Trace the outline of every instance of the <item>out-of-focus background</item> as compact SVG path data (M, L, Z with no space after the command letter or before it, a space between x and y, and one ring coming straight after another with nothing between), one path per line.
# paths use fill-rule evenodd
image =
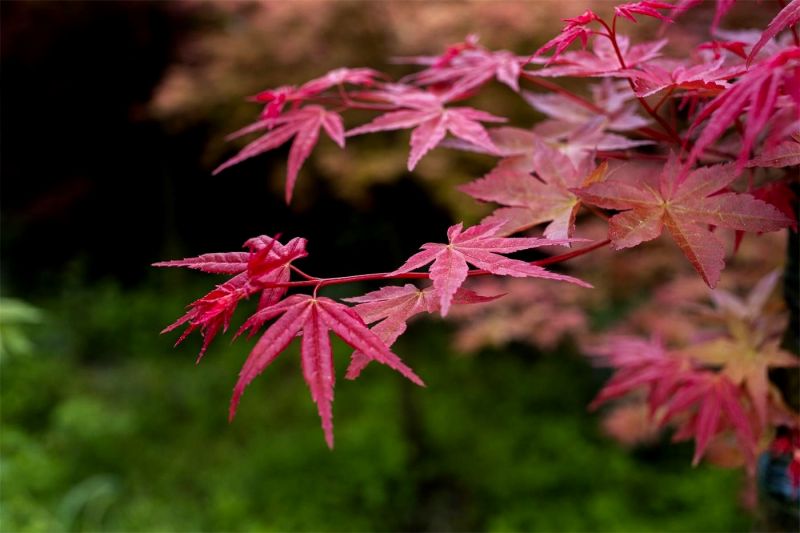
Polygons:
M385 368L370 367L357 382L339 381L335 405L336 451L326 449L315 409L300 375L296 349L290 350L251 386L234 424L227 424L227 402L239 368L253 342L217 341L198 368L193 365L198 339L172 349L176 336L157 334L219 279L190 272L156 271L150 263L207 252L237 250L249 236L278 233L310 239L304 270L325 276L392 269L424 242L437 241L452 220L476 221L485 211L452 187L486 171L492 161L440 149L425 158L413 176L405 171L407 133L379 135L353 143L345 152L324 140L304 167L290 208L281 201L287 147L212 177L210 171L242 145L224 143L224 135L253 120L260 108L244 98L268 87L305 81L338 66L370 66L399 75L407 71L387 61L392 56L440 53L446 45L477 32L486 46L528 53L555 34L562 18L582 13L587 2L6 2L0 4L2 27L2 298L0 531L351 530L735 531L749 529L751 520L739 505L740 473L705 466L690 468L691 445L669 445L667 435L646 446L622 449L587 406L607 375L584 360L569 334L547 339L539 349L513 339L487 347L442 321L417 321L396 348L429 385L420 390ZM537 116L503 87L488 90L485 107L525 125ZM610 325L636 294L614 300L601 313L575 318L575 332ZM622 291L628 276L622 261L606 281ZM336 344L338 376L342 376L349 350ZM340 295L356 295L375 286L344 287ZM698 20L711 15L709 5L693 13Z

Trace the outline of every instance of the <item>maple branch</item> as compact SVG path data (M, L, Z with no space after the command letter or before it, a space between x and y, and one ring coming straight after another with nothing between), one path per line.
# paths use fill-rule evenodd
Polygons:
M431 274L422 272L409 272L400 274L384 273L375 273L326 278L318 278L298 271L298 273L307 278L305 281L266 283L262 284L264 288L314 287L314 293L323 286L357 282L394 279L429 279ZM563 262L584 255L609 244L611 239L605 239L583 248L543 259L528 263L535 266L543 266ZM469 270L467 277L490 275L489 271L481 269ZM293 271L299 270L292 266Z
M293 265L289 265L290 269L295 272L302 277L308 280L318 281L320 278L315 277L305 273L304 271Z
M539 86L564 96L570 99L589 110L596 113L605 114L608 112L592 102L556 84L521 70L520 76Z
M674 128L649 105L645 98L636 95L635 86L631 78L627 77L627 81L636 98L647 113L662 127L673 142L683 147L684 143ZM605 28L608 33L605 36L610 40L618 60L622 69L628 69L618 44L616 37L616 24L617 18L616 14L612 20L611 28L603 19L597 19L600 24Z

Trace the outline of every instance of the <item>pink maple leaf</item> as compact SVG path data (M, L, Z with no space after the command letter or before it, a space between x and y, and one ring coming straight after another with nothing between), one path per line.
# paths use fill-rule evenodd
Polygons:
M599 19L595 13L590 10L588 10L578 17L563 20L567 23L558 35L546 43L535 52L532 58L532 60L551 49L556 48L553 54L547 61L548 64L553 61L573 42L577 39L581 39L581 47L585 49L590 31L586 26L591 22Z
M548 239L568 239L573 235L575 218L580 206L580 200L571 190L601 179L605 174L605 164L592 173L592 158L586 158L578 165L574 165L566 155L540 141L536 141L530 155L505 158L486 176L460 187L462 191L479 200L504 205L481 222L488 223L503 223L499 233L505 235L512 234L545 222L550 222L542 234Z
M633 140L621 135L604 132L607 122L604 116L596 116L583 123L575 123L558 120L545 120L538 124L533 131L510 127L494 128L487 131L497 149L493 151L465 141L456 139L443 141L442 145L455 149L509 158L513 157L520 169L531 166L536 143L543 141L569 158L573 165L581 165L586 158L594 155L599 151L623 150L639 146L654 144L649 140Z
M614 7L615 16L627 18L633 22L637 22L634 14L643 15L659 19L664 21L671 22L671 20L660 13L658 9L671 9L675 6L666 3L652 0L644 0L642 1L619 5Z
M715 60L723 56L722 51L728 51L743 59L746 59L747 55L744 49L747 43L740 41L725 41L711 40L713 41L704 42L697 46L697 51L709 50L711 51Z
M736 178L735 165L731 164L700 168L691 172L681 181L681 162L673 153L658 176L646 168L629 176L594 184L575 192L583 201L600 207L624 211L610 218L609 236L615 249L629 248L658 237L665 226L682 251L709 286L714 287L724 266L724 248L721 242L706 226L713 225L742 231L759 232L774 231L788 226L792 221L774 207L747 194L721 193Z
M345 141L344 129L341 117L338 113L327 110L320 106L313 105L289 112L273 120L261 120L230 135L229 138L234 138L261 130L268 129L267 133L246 145L238 154L215 169L212 173L215 175L230 167L250 158L279 147L294 137L289 154L286 182L286 203L291 201L293 189L300 169L318 141L321 127L340 147L344 147Z
M606 119L602 115L593 117L581 125L554 120L544 120L533 129L534 133L561 152L569 157L573 164L579 164L582 160L598 151L615 151L653 144L651 140L636 140L617 134L606 132Z
M766 43L778 34L782 30L800 23L800 0L791 0L776 16L765 29L757 43L753 46L747 59L747 64L749 65Z
M780 168L790 166L796 166L800 165L800 129L793 138L772 146L765 147L758 155L747 163L747 167L761 167Z
M638 104L627 104L634 96L631 92L627 81L613 81L606 77L598 84L592 84L591 89L594 105L603 110L605 117L604 128L608 130L621 131L627 131L646 126L650 121L638 115ZM576 106L574 101L568 97L558 93L548 94L534 93L525 91L521 94L525 100L538 111L553 119L566 123L573 124L577 128L597 117L598 113L581 106Z
M503 224L480 224L462 231L463 227L461 222L447 229L449 244L427 243L421 247L422 251L409 258L401 267L388 275L394 275L406 273L433 262L430 268L430 277L439 296L442 316L446 316L456 293L467 277L469 271L467 262L492 274L518 277L535 277L569 282L588 287L591 285L572 277L550 272L541 267L522 261L508 258L498 254L512 252L556 244L567 244L574 241L557 241L535 238L505 238L496 236Z
M671 60L654 60L642 65L637 69L627 71L634 83L636 94L641 97L646 97L666 89L702 90L717 93L728 87L727 80L743 73L743 67L726 65L726 58L721 56L714 61L688 66L683 61Z
M280 302L259 311L246 322L242 329L261 326L265 321L280 316L262 335L248 357L240 372L231 400L229 418L233 419L239 402L247 385L278 357L296 336L302 335L301 356L303 376L311 392L312 399L317 406L328 447L333 448L333 421L332 407L335 377L329 332L333 331L349 345L370 359L389 366L420 386L424 386L422 380L391 351L379 337L368 329L359 315L350 308L327 298L304 295L293 295Z
M408 320L415 315L423 312L434 313L440 309L440 299L432 287L421 289L411 284L401 286L388 286L358 297L346 298L345 301L358 304L353 308L367 324L379 322L370 329L388 346L391 346L406 329ZM495 300L503 295L488 297L479 295L467 289L459 288L453 299L453 303L458 304L483 303ZM353 355L346 375L347 379L355 379L371 359L357 350Z
M198 363L213 339L219 332L227 330L232 316L240 301L260 292L259 308L267 307L276 303L286 292L287 288L273 285L288 282L290 275L289 266L292 261L306 256L306 239L294 238L285 245L265 235L248 240L245 244L251 252L212 253L186 259L154 263L158 267L184 267L211 273L235 274L232 278L188 306L189 310L180 318L161 332L166 333L182 325L188 325L176 343L180 344L191 332L199 329L204 340L197 359Z
M482 47L475 47L464 50L452 57L446 64L435 63L427 69L409 76L406 80L423 86L440 85L446 85L444 99L454 98L469 93L494 78L508 86L516 92L519 91L519 76L522 64L527 60L506 51L490 51Z
M697 411L676 431L675 439L679 440L693 436L695 440L695 451L692 464L698 464L712 438L729 427L733 428L748 462L752 464L756 444L753 430L747 413L740 400L741 390L724 375L708 371L689 373L682 383L673 394L667 410L661 422L666 423L678 415L688 412L695 406Z
M321 93L331 87L347 83L355 85L368 86L374 82L374 78L380 76L379 72L366 68L339 68L329 72L321 77L313 79L299 87L288 85L263 91L252 97L253 101L266 104L261 116L262 119L269 122L279 116L285 104L290 102L298 104Z
M541 77L561 77L565 76L582 77L616 75L624 77L624 73L619 73L622 68L613 46L605 37L595 37L591 51L585 50L564 53L555 60L550 60L557 65L538 70L530 71L529 74ZM631 46L629 37L622 35L617 35L617 42L627 68L631 68L648 61L659 56L661 50L667 43L666 39L638 44Z
M800 48L795 47L786 50L752 68L706 106L697 116L692 126L692 131L708 119L708 122L694 144L689 156L689 165L693 162L736 121L742 113L747 113L746 128L743 134L737 167L740 171L748 160L750 151L758 136L780 105L779 97L783 91L797 99L794 105L800 105L800 89L795 96L791 87L800 87Z
M408 169L413 170L421 158L440 143L448 132L455 137L476 145L492 153L497 150L495 146L481 122L506 122L505 118L498 117L485 112L468 107L443 107L441 101L415 100L412 104L417 108L390 112L377 117L370 122L347 132L347 137L374 132L400 129L413 128L410 142L411 148L408 161Z
M660 339L645 339L621 335L605 337L600 343L585 348L586 353L594 358L594 363L599 366L609 366L616 369L615 373L599 392L589 407L595 409L607 402L627 395L639 389L646 389L651 416L668 401L671 395L681 383L687 374L694 371L690 361L682 355L668 350Z

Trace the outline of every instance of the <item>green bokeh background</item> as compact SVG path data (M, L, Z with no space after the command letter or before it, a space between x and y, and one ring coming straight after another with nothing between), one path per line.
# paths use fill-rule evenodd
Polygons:
M234 424L226 423L227 401L239 367L253 342L218 343L197 368L192 365L195 344L172 351L169 338L156 336L193 290L159 287L157 281L123 291L111 282L64 288L63 294L37 303L46 311L41 323L25 327L37 339L32 352L2 356L2 504L0 516L3 531L349 531L401 530L584 531L747 531L751 520L738 507L739 473L689 464L691 448L664 444L629 453L599 433L597 416L585 410L601 379L570 346L542 355L523 345L466 356L452 352L446 324L418 322L396 348L429 384L419 389L385 367L371 365L357 381L339 381L335 401L336 449L328 451L300 371L296 344L247 390ZM335 346L338 376L342 376L350 351L339 342Z

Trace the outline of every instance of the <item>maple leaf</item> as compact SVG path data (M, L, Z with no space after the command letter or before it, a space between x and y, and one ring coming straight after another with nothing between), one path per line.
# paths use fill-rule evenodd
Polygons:
M786 324L783 316L765 311L765 307L780 278L780 271L774 270L759 280L744 299L730 292L717 289L710 294L715 307L714 311L705 313L706 317L716 319L725 324L728 335L690 346L683 352L702 364L720 368L735 385L743 385L749 394L753 406L763 426L768 422L768 401L774 388L769 384L768 369L778 367L796 367L800 361L791 354L780 349L778 345Z
M666 403L688 373L694 371L690 361L682 354L669 351L659 338L645 339L621 335L609 335L596 344L585 347L584 351L593 358L595 364L599 366L611 366L617 371L598 393L588 408L594 409L611 400L622 397L642 388L648 390L648 401L651 416Z
M290 203L298 172L318 141L320 129L324 129L328 135L338 145L343 148L345 143L344 129L341 117L338 113L327 110L320 106L313 105L291 111L275 119L261 120L232 134L228 138L234 138L265 129L270 130L244 147L238 154L215 169L212 173L215 175L230 167L250 158L279 147L294 137L289 154L286 182L286 202Z
M743 59L746 59L747 55L744 49L747 43L740 41L723 41L714 40L702 43L697 46L697 51L709 50L712 52L714 60L719 59L723 55L722 51L730 52Z
M334 86L346 84L361 85L369 86L374 82L374 78L380 76L379 72L366 68L339 68L329 72L323 76L312 80L299 87L287 85L261 92L252 97L253 101L267 104L260 117L272 124L272 120L278 117L286 103L300 103Z
M500 254L551 245L566 244L573 241L557 241L535 238L505 238L496 236L503 224L479 224L462 231L464 225L460 223L450 227L447 233L450 244L428 243L423 245L421 251L409 258L401 267L389 274L390 276L409 272L433 262L430 268L430 277L439 296L442 316L446 316L457 291L468 275L468 263L493 274L517 277L535 277L569 282L588 287L591 285L572 277L550 272L541 267L526 262L505 257Z
M730 87L705 106L695 119L690 131L694 130L708 118L708 122L694 144L689 156L688 164L692 163L737 120L743 112L747 112L746 128L743 134L737 165L739 171L748 160L750 151L757 137L780 105L779 96L782 90L791 95L790 85L798 86L796 79L800 79L800 47L794 47L786 50L752 68L742 76ZM800 91L795 91L795 105L800 105Z
M587 352L596 358L600 364L613 366L617 370L590 405L591 410L608 401L628 394L642 388L647 390L650 417L654 416L660 409L664 409L658 424L663 425L681 415L690 415L675 433L675 440L694 436L696 443L693 465L698 463L712 438L730 427L735 430L742 450L752 462L755 439L748 415L740 401L740 389L724 375L709 371L696 369L683 351L670 351L657 339L647 340L623 336L606 338L601 344L588 347Z
M631 148L654 144L649 140L633 140L623 136L606 132L606 119L602 116L597 116L578 126L557 120L546 120L534 127L533 132L550 144L569 157L572 162L577 165L588 156L593 156L596 151L606 151L625 150Z
M411 147L408 162L408 169L413 170L421 158L440 143L448 132L458 138L481 147L493 153L496 148L481 122L503 122L507 120L469 107L443 107L442 101L429 101L412 102L418 108L390 112L377 117L370 122L347 132L347 137L374 132L409 128L413 128L410 141ZM404 99L400 101L409 102Z
M505 205L483 220L484 223L503 223L499 233L505 235L512 234L545 222L550 222L543 234L548 239L569 239L574 231L575 219L580 206L580 200L571 190L603 179L607 168L605 163L591 172L592 159L586 158L576 167L568 157L540 141L536 141L530 157L519 156L502 160L490 173L479 179L458 188L478 200Z
M765 29L757 43L753 46L747 59L748 66L767 42L777 35L782 30L800 23L800 0L791 0L776 16Z
M623 136L604 132L607 122L604 116L596 116L586 122L579 124L557 120L546 120L540 123L532 130L509 127L493 128L487 131L497 150L492 151L474 144L460 140L446 140L441 144L450 148L514 159L519 168L528 167L527 173L532 171L532 158L537 144L543 141L551 147L566 155L574 166L578 166L583 164L587 157L593 157L597 151L613 151L653 144L651 140L633 140Z
M740 75L743 71L742 67L726 65L726 58L721 56L714 61L688 66L684 62L664 59L652 61L635 69L626 71L633 80L637 96L644 97L649 96L666 89L702 90L717 93L725 89L729 86L726 80Z
M613 46L606 38L596 37L593 42L591 51L583 50L565 53L559 56L557 60L550 60L557 65L541 69L527 72L532 75L543 77L560 77L567 76L582 77L615 75L624 76L625 74L619 72L622 68ZM667 43L666 39L651 42L647 42L631 46L629 37L622 35L617 35L617 43L627 68L632 68L659 56L661 50Z
M652 0L644 0L642 1L619 5L614 7L615 16L627 18L636 24L637 21L633 14L639 14L659 19L665 21L670 22L672 20L658 12L659 9L671 9L675 6L666 3Z
M684 351L687 355L704 364L722 367L722 372L735 385L744 385L761 423L765 427L768 422L768 412L767 407L771 389L775 387L770 384L768 373L769 368L788 367L798 367L800 363L796 357L789 353L780 349L777 341L755 346L751 339L743 338L721 338L688 347Z
M756 232L774 231L788 226L792 221L774 207L747 194L727 193L715 194L727 187L736 178L735 165L731 164L699 168L691 172L681 181L682 167L676 155L672 154L658 176L646 170L619 179L611 179L574 191L582 200L596 206L624 211L610 218L609 236L615 249L629 248L658 237L665 226L682 251L709 286L714 287L724 266L724 248L721 242L706 226L711 225L743 231Z
M370 329L388 346L391 346L407 327L406 323L413 316L421 312L434 313L440 310L440 299L432 287L421 289L411 284L401 286L388 286L361 296L343 299L349 302L358 304L352 309L368 324L379 322ZM487 297L479 295L467 289L459 288L453 299L453 303L458 304L480 303L492 301L503 295ZM346 375L347 379L355 379L371 359L357 350L353 355Z
M777 168L800 165L800 130L791 139L773 146L767 147L759 154L747 163L747 167L766 167Z
M605 113L604 129L619 131L627 131L646 126L650 121L639 116L637 104L625 104L633 98L627 81L616 82L606 77L598 84L592 84L591 89L594 104ZM535 109L553 119L574 125L578 128L597 117L597 112L593 111L582 106L576 106L574 100L560 93L544 94L523 91L522 96Z
M444 99L454 98L467 94L494 78L506 85L516 92L519 91L519 76L522 65L526 60L507 51L502 50L492 52L475 44L471 47L462 49L456 54L450 56L446 62L436 61L428 68L403 79L422 86L445 85Z
M554 54L547 61L548 64L553 61L573 42L577 39L580 39L582 48L586 47L588 36L592 33L586 26L591 22L599 19L595 13L590 10L586 10L583 14L577 17L563 20L568 23L562 29L559 35L547 42L534 53L532 59L534 59L550 49L555 48Z
M245 389L253 379L272 363L296 336L302 335L301 356L303 375L311 393L312 399L317 406L328 447L333 448L333 423L332 404L335 378L329 332L332 331L348 344L367 357L386 365L400 373L416 384L424 386L422 380L392 352L379 337L369 330L357 313L351 309L328 298L305 295L293 295L278 303L259 311L246 322L242 330L258 327L268 320L280 316L263 334L249 355L240 372L231 400L229 418L234 418L238 404Z
M739 388L724 375L711 372L693 372L684 377L684 381L673 394L669 407L662 420L665 423L696 406L696 411L677 431L675 435L676 441L693 435L695 440L695 451L692 463L697 466L712 438L729 427L733 428L748 462L752 464L754 459L755 437L747 413L741 403Z
M188 312L161 332L166 333L186 324L186 328L175 345L179 344L192 332L199 329L203 338L203 343L196 361L201 360L211 342L220 331L226 331L238 303L256 293L261 292L259 308L274 305L286 292L287 288L272 286L289 281L289 266L292 261L306 256L306 239L296 238L283 245L275 239L265 236L249 239L245 244L251 252L236 252L205 254L191 258L155 263L156 267L184 267L210 273L235 274L233 277L190 305Z

